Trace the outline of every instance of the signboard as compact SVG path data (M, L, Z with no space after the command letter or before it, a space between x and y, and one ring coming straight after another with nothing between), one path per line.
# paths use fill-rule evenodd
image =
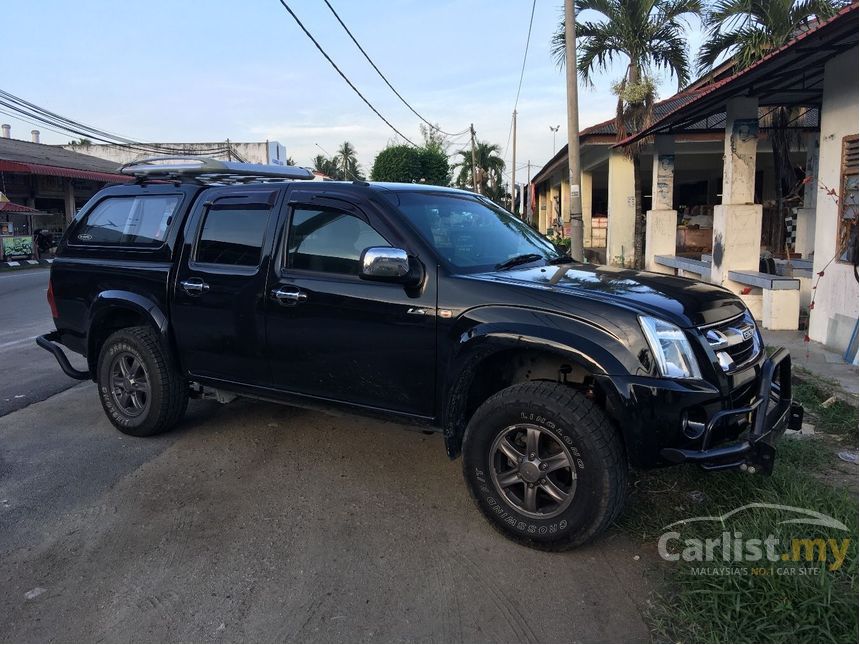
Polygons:
M27 259L33 257L33 238L30 236L5 236L1 238L2 240L2 255L4 260Z

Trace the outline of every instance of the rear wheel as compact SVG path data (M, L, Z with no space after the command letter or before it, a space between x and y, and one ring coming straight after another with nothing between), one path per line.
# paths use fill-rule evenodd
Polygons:
M539 548L557 550L575 547L589 541L604 531L620 512L626 483L627 466L622 445L617 433L602 410L580 392L560 384L545 382L532 382L509 387L490 398L476 411L467 428L463 444L464 475L475 503L495 528L516 541Z
M98 364L98 384L101 403L109 419L122 432L135 436L147 436L166 431L178 422L185 412L188 400L187 383L178 372L170 355L162 346L155 332L150 327L133 327L117 331L108 338L102 347Z

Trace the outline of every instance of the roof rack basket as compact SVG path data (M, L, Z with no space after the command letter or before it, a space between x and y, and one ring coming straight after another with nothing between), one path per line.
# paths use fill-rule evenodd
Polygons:
M202 184L240 184L274 182L289 180L313 180L313 174L310 170L298 167L242 163L225 161L204 157L164 156L144 159L125 164L119 169L122 174L133 176L140 182L161 180L170 181L191 181Z

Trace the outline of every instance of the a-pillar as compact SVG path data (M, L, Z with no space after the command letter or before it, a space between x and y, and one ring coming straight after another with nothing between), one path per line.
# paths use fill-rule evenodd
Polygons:
M581 198L583 225L583 245L586 249L592 246L592 173L583 171L581 174Z
M807 182L804 188L804 200L803 207L797 209L797 220L795 230L795 236L794 251L801 254L801 258L809 258L814 251L815 245L815 218L818 184L819 133L807 133L805 138L806 150L806 174Z
M608 210L607 249L606 256L607 264L617 266L632 266L634 259L635 193L634 170L632 160L621 150L614 149L610 152L608 176Z
M652 209L646 212L645 267L650 271L673 274L673 269L656 263L654 259L656 255L674 255L676 251L677 221L677 213L673 207L674 177L674 138L669 135L658 135L655 139L652 179Z
M76 211L74 188L71 180L67 179L64 183L64 195L65 217L67 227L75 217Z
M733 270L747 270L758 271L761 243L762 206L754 203L756 156L758 141L758 102L756 98L730 98L727 105L722 194L722 203L714 208L712 265L711 272L711 282L725 287L738 294L745 290L745 286L728 279L728 271Z

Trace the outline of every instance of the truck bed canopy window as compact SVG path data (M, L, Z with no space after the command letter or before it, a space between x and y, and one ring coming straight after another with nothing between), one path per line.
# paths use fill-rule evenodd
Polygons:
M110 197L99 202L81 222L72 237L72 243L140 246L158 246L163 244L168 227L181 199L180 195L150 195L131 197Z

